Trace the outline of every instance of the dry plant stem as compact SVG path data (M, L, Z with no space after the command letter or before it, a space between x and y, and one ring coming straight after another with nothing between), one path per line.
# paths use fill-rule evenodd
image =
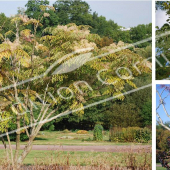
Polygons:
M20 126L20 120L21 116L18 114L17 113L16 122L17 127L16 136L16 147L14 159L15 163L17 161L20 148L20 130L18 129L22 128ZM16 86L16 83L14 77L13 78L13 79L15 83L14 89L15 91L15 99L18 103L19 102L18 99L18 94Z
M9 154L7 148L7 146L3 137L1 137L1 139L5 149L7 160L9 162L10 162L9 158Z
M10 139L8 132L8 130L6 133L9 146L11 157L11 161L13 168L14 166L14 161L13 156L13 152L11 144Z

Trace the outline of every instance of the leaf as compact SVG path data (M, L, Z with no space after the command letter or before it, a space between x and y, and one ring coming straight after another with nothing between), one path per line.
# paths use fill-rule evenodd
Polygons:
M3 57L8 58L9 59L11 55L11 52L9 51L2 51L4 52L0 52L0 61L1 61Z
M16 114L17 116L18 112L14 106L11 107L12 112Z
M0 38L1 40L4 39L4 38L2 34L0 34Z
M7 32L6 31L5 36L9 36L13 34L13 32L11 30Z
M29 38L31 34L31 30L27 29L21 31L21 35Z
M136 88L138 88L136 86L132 81L126 80L126 81L131 87Z

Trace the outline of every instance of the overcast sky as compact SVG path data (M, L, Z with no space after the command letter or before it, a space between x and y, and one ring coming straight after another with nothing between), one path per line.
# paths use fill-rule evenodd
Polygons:
M166 21L168 18L167 14L166 16L166 11L160 10L160 9L156 11L156 26L160 27L159 28L163 26L166 22Z
M139 24L148 24L152 22L152 15L151 17L152 11L152 2L150 1L102 1L94 1L86 0L89 4L92 10L92 12L96 11L99 15L101 15L105 16L107 20L111 19L119 25L127 28L136 26ZM24 7L27 1L13 1L15 0L8 1L4 1L0 0L0 13L2 12L9 16L16 14L17 10L17 7ZM50 1L50 4L52 4L56 1Z

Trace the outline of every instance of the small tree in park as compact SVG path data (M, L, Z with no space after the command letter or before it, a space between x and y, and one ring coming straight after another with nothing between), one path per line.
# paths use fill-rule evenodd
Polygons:
M96 124L94 128L93 135L93 140L98 141L102 141L103 139L103 126L100 124Z

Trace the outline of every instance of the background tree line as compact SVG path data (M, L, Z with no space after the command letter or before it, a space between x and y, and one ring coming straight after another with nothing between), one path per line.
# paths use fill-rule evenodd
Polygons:
M71 1L58 0L52 5L55 9L55 11L49 9L48 13L51 15L48 18L44 17L41 22L43 26L38 28L37 32L39 36L42 36L42 30L47 27L55 26L60 25L66 25L70 23L74 23L79 26L80 25L89 25L91 33L100 35L100 36L104 38L96 44L100 47L103 47L107 45L109 45L113 42L124 41L122 42L129 43L133 43L144 39L152 36L152 24L145 24L147 25L142 24L132 28L131 29L127 31L122 31L120 28L123 26L120 26L112 20L107 21L105 17L103 16L99 16L96 11L92 13L92 11L88 3L84 1L78 0L69 0ZM47 0L30 0L26 3L25 8L26 6L26 10L25 12L23 8L18 8L18 13L21 14L25 13L29 18L33 18L37 19L41 17L43 14L41 9L40 8L41 5L49 5L49 1ZM0 13L0 23L1 25L5 24L5 30L3 30L3 34L7 32L7 30L11 30L10 18L6 17L5 14ZM145 47L149 45L151 43L147 42L140 45L137 46L139 47ZM28 28L33 30L33 26L28 26Z

